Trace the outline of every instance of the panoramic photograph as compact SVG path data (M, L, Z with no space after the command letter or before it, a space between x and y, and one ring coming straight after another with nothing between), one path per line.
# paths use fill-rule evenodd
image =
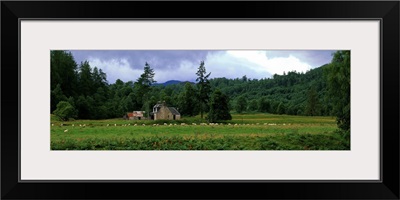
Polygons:
M252 150L350 150L350 50L345 50L50 50L51 75L50 132L50 150Z

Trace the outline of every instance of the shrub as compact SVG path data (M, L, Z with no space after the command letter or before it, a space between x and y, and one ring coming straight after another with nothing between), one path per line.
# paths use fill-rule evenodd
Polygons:
M68 121L70 117L71 118L76 118L77 116L77 112L76 110L69 102L65 101L60 101L57 105L56 111L55 109L53 113L54 114L59 118L64 121Z

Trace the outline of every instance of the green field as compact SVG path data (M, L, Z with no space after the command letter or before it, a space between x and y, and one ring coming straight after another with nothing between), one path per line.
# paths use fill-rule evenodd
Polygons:
M350 150L349 134L345 134L338 130L334 117L318 117L260 114L232 114L233 120L215 124L209 124L197 117L187 118L178 121L124 120L120 119L98 120L80 120L65 122L59 121L55 116L51 115L51 150L58 150Z

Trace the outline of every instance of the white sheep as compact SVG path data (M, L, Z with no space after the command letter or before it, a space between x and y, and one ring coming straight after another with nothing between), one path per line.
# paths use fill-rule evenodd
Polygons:
M66 129L65 131L64 129L64 133L68 132L68 129Z

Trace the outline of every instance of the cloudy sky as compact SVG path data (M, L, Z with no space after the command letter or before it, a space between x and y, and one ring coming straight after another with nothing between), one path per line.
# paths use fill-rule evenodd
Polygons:
M274 50L272 51L252 50L153 50L70 50L78 64L86 60L90 63L91 67L96 67L102 69L107 75L107 79L110 84L119 79L125 82L130 81L136 81L139 76L143 73L143 69L146 62L155 70L155 79L158 83L162 83L171 80L190 81L194 82L196 78L196 73L201 61L204 60L207 73L211 72L210 78L222 77L231 78L242 78L245 74L248 78L255 79L268 78L275 74L282 74L289 71L305 72L309 70L330 62L332 58L332 54L336 50L322 50L292 51Z

